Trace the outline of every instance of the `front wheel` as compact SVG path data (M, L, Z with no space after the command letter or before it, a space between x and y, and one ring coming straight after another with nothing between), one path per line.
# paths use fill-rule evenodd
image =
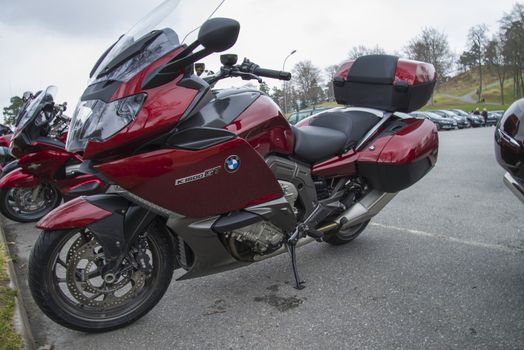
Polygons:
M352 241L358 237L364 230L367 226L369 224L370 220L365 221L365 222L351 226L350 227L331 232L328 232L324 238L324 241L332 245L341 245L346 244Z
M77 229L69 231L43 231L34 246L29 261L29 286L34 299L42 311L55 322L72 329L89 332L99 332L112 330L128 325L143 316L157 304L169 286L174 268L173 249L172 242L167 231L161 224L153 222L144 233L139 236L118 268L114 273L107 273L105 269L106 261L102 247L87 229Z
M24 223L38 221L61 203L62 199L60 192L53 186L44 183L35 187L18 187L4 188L0 189L0 212L6 217L14 221Z

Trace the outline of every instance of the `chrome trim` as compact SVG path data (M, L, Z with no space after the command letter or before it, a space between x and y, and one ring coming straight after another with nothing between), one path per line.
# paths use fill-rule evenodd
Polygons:
M357 145L355 148L355 151L361 151L363 147L375 134L389 119L393 114L394 113L388 112L382 112L382 119L370 130L366 133L366 134Z
M504 183L519 200L523 203L524 203L524 184L523 184L517 180L508 172L507 171L503 178Z
M166 217L183 218L184 216L180 214L171 211L146 200L128 191L117 185L111 185L105 193L114 193L118 194L132 202L136 204L147 208L159 215Z
M497 131L500 137L511 144L517 148L520 148L520 144L513 138L499 128L498 127Z
M385 114L383 110L376 109L372 108L358 107L344 107L346 108L337 109L343 112L350 111L357 111L370 113L380 118L384 117Z
M78 163L80 164L69 165L65 167L65 172L67 177L68 176L73 175L79 172L79 169L82 164L83 163Z
M335 221L335 222L340 224L341 219L346 217L347 221L341 228L348 227L361 223L370 219L377 214L395 197L397 193L387 193L375 190L373 190L368 193L359 201L353 205L339 216Z

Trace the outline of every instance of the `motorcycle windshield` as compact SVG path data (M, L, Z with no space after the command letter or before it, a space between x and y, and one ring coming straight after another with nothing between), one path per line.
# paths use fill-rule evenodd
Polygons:
M95 66L90 75L89 85L103 78L104 72L106 72L114 66L122 62L116 62L118 59L125 60L124 53L146 35L153 31L160 23L173 13L182 0L166 0L148 14L132 27L127 33L122 36L104 53ZM178 37L177 37L174 45L178 44ZM112 78L116 78L113 73Z
M50 86L44 91L42 91L36 94L36 96L32 98L32 100L28 101L27 105L22 108L21 113L18 117L14 132L16 136L20 134L30 122L36 119L37 117L42 118L42 123L46 117L43 111L43 107L49 103L53 103L58 90L55 86Z
M102 55L91 71L88 86L109 81L126 82L152 63L181 46L185 41L189 42L193 40L198 28L214 11L212 5L216 6L218 2L210 2L205 6L197 5L193 2L178 0L165 0L141 20L137 23ZM72 152L82 152L90 140L104 141L126 127L134 118L139 111L146 97L144 93L110 102L106 102L98 99L82 100L78 103L72 118L66 144L66 149ZM179 34L184 35L180 40Z

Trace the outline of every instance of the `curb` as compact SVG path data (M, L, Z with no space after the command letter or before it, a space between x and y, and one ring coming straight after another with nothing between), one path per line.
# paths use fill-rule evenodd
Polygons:
M19 285L14 266L11 260L9 258L7 264L7 270L10 280L10 286L17 291L17 295L15 299L14 326L17 333L21 335L23 340L23 349L28 350L32 350L36 349L35 342L27 315L26 309L23 302L23 298L21 297ZM10 255L8 243L2 226L0 224L0 243L4 244L9 255Z

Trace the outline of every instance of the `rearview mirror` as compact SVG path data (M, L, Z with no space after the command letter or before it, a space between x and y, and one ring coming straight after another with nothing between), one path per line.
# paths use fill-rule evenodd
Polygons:
M26 102L33 97L33 96L32 92L28 91L27 91L23 93L22 100L24 102Z
M238 60L238 56L235 54L222 54L220 57L221 64L225 66L232 66L236 64Z
M206 21L200 28L198 36L198 42L207 50L214 52L221 52L230 48L235 44L239 34L240 26L239 22L235 20L226 18L213 18Z

